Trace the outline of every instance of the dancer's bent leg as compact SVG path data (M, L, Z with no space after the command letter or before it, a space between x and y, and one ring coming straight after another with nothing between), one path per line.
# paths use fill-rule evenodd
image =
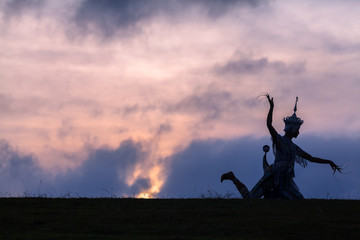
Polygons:
M249 191L247 187L241 182L237 179L233 173L233 172L229 171L231 172L226 173L221 176L221 183L224 180L231 180L234 184L244 199L250 198L249 197Z

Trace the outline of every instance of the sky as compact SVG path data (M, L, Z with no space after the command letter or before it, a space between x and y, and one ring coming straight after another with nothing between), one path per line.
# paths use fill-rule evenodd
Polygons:
M291 115L297 95L299 99L297 115L304 120L299 137L293 141L311 155L331 160L345 168L342 174L333 174L330 166L311 163L305 168L295 166L295 181L306 198L360 199L360 159L357 151L360 145L360 113L357 104L360 100L360 31L359 26L360 2L355 0L284 1L276 0L168 0L78 0L51 1L47 0L0 0L0 196L103 197L135 197L180 198L228 196L241 197L230 181L220 183L221 174L230 170L251 189L262 176L262 146L272 143L265 123L269 104L261 94L268 92L274 99L275 104L273 125L279 133L283 133L283 117ZM275 156L268 154L269 163L273 162Z

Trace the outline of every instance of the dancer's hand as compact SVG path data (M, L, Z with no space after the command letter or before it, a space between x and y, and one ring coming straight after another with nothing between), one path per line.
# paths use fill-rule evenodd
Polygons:
M270 107L274 107L274 102L272 97L270 97L270 96L267 92L265 95L267 98L269 102L270 106Z
M341 169L342 171L342 168L334 163L335 162L330 161L330 163L329 163L331 167L335 174L336 170L337 171L341 173L342 173Z

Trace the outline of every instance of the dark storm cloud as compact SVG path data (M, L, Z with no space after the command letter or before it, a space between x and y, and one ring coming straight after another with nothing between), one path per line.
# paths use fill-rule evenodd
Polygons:
M62 182L61 191L67 191L78 194L82 196L92 196L94 197L107 195L109 192L114 194L118 193L130 195L134 195L138 193L142 190L148 188L150 184L150 180L146 178L140 178L131 186L129 186L125 183L127 175L133 173L135 165L145 160L147 154L142 151L141 145L130 140L126 140L116 149L107 149L105 148L96 150L80 167L57 178L57 182Z
M231 60L224 64L221 64L214 67L214 71L218 74L257 74L269 70L274 72L278 74L297 74L301 73L305 71L305 62L288 63L281 61L270 61L266 58L253 59L247 58L242 58L235 60Z
M77 168L59 175L54 179L37 165L33 156L29 155L22 156L8 144L5 140L0 140L0 193L4 196L10 196L27 194L35 196L44 194L48 196L61 197L68 193L72 196L85 196L90 197L109 196L125 194L134 196L151 185L149 178L138 178L130 187L126 183L126 177L133 172L135 165L144 161L146 157L146 153L142 151L141 145L130 140L123 141L118 148L114 149L101 148L96 150Z
M134 32L141 30L141 24L145 24L152 17L158 14L164 15L168 17L180 16L184 16L190 8L199 6L206 12L210 18L215 18L225 13L236 4L253 7L265 2L260 0L256 1L246 0L230 0L226 1L218 0L212 0L208 1L204 0L175 0L171 1L151 0L104 0L100 1L96 0L85 0L77 10L74 19L76 26L85 33L92 33L99 34L103 37L106 38L114 36L120 31L122 35L132 34Z
M76 25L87 32L93 26L105 37L109 37L114 35L117 31L117 29L129 30L133 30L140 21L147 18L152 15L157 8L156 7L155 1L137 0L122 0L118 1L110 0L104 0L100 1L96 0L86 0L81 5L76 14L75 19Z
M15 149L5 140L1 138L0 143L0 196L20 196L31 192L35 193L36 189L39 185L40 181L47 176L39 167L36 163L36 159L31 155L22 155Z
M169 176L159 196L186 197L199 197L208 191L219 194L224 196L228 191L234 193L233 197L241 197L233 184L227 181L220 183L220 176L225 172L232 170L238 178L246 184L248 188L252 188L262 176L262 155L263 157L262 146L265 144L271 145L270 138L255 139L251 138L243 138L232 140L217 140L197 141L192 143L184 150L172 156L169 160L171 164L168 171ZM343 138L325 140L318 137L308 136L304 136L298 143L304 150L315 156L326 158L330 159L339 164L344 164L345 168L344 170L345 174L337 174L334 176L330 167L326 165L311 163L305 168L301 168L296 163L296 168L295 172L296 176L295 180L304 196L308 198L314 197L319 198L360 198L359 185L358 180L360 176L360 160L357 156L356 152L360 143L360 139ZM268 154L268 162L272 163L274 158L272 154ZM326 152L326 156L318 156L318 152Z

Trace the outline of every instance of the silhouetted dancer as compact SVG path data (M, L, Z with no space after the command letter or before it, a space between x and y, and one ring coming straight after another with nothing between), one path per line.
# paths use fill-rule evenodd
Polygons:
M268 195L272 198L289 199L304 199L293 179L295 175L294 172L294 163L296 162L303 167L306 167L307 161L324 164L329 164L335 173L337 171L341 172L341 168L333 162L329 160L314 157L302 150L302 149L292 142L292 138L296 138L299 134L300 127L304 121L296 116L298 97L296 100L293 115L285 118L283 120L285 124L285 135L283 136L279 135L272 125L272 120L274 105L273 98L270 98L269 94L266 94L270 107L267 118L267 126L272 138L273 145L273 149L275 156L274 164L265 171L264 168L264 175L250 192L244 184L238 180L232 172L225 173L221 177L221 182L224 180L231 180L235 185L243 198L260 198L264 195ZM267 166L267 162L262 165Z

